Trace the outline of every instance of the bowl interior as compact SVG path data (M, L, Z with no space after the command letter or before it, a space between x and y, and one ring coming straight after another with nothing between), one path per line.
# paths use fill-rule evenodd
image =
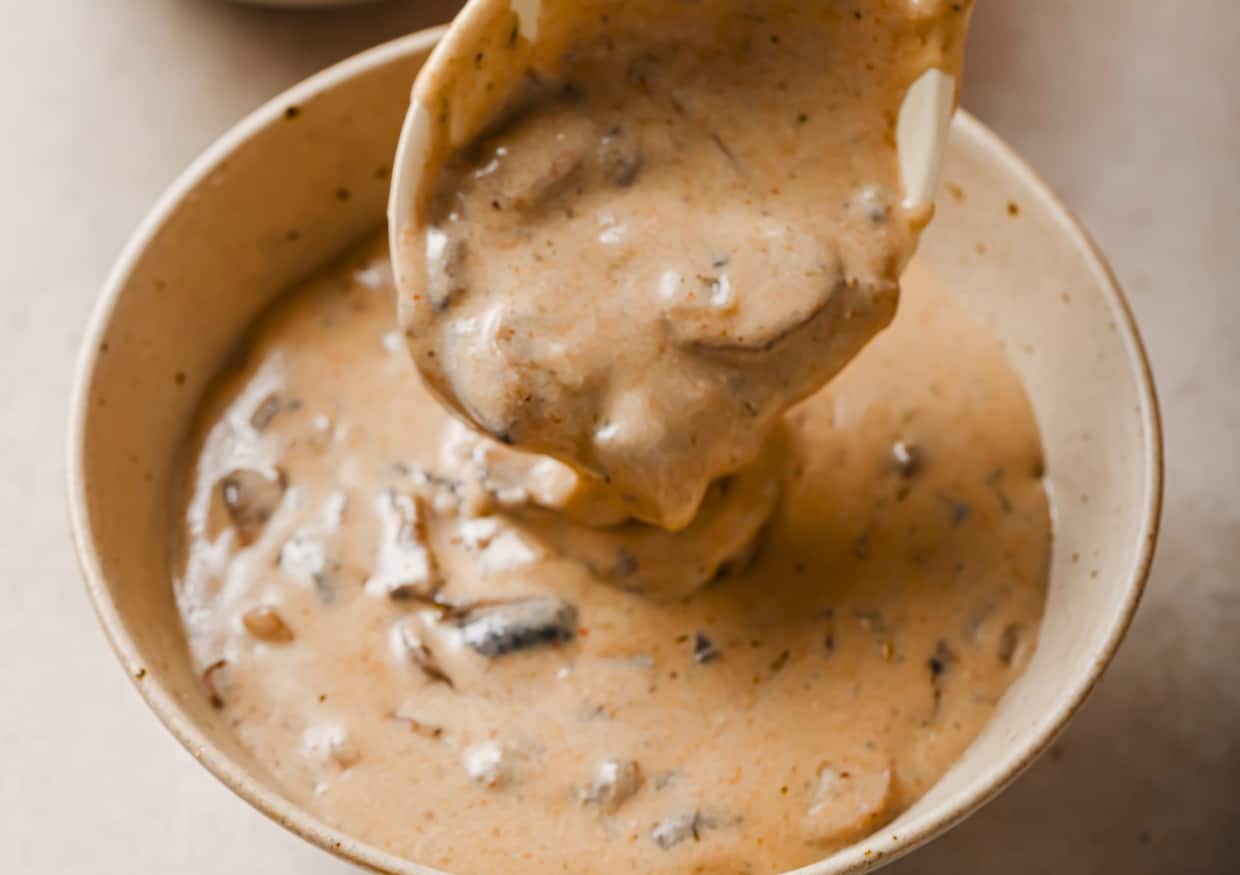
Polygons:
M197 400L255 316L274 296L382 222L391 160L413 78L440 30L400 39L323 72L258 110L197 161L163 198L123 253L103 293L83 351L70 435L70 503L77 544L91 595L120 658L158 715L198 758L242 796L280 822L334 852L387 872L430 872L342 835L288 802L235 740L224 718L207 705L193 674L171 595L169 560L172 484ZM1156 407L1135 328L1106 267L1087 238L1034 175L981 125L963 114L954 124L937 218L918 255L993 328L1026 384L1042 430L1055 527L1049 601L1036 655L971 749L921 801L876 835L802 871L818 875L862 869L909 850L974 810L1042 750L1086 694L1123 634L1140 591L1157 523L1160 453Z

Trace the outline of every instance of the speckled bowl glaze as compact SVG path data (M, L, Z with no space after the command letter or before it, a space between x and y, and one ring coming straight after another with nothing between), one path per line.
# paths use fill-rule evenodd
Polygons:
M210 707L195 680L172 595L169 562L172 484L197 400L259 309L358 237L381 226L392 157L413 77L442 31L432 29L377 47L299 84L250 116L201 156L160 200L128 244L103 288L80 358L69 433L69 500L76 545L89 593L120 661L152 708L188 750L237 794L289 829L335 854L382 872L427 874L434 871L350 837L286 799L264 769L240 747L224 716ZM1118 646L1138 602L1155 542L1161 495L1161 442L1154 389L1132 316L1101 254L1059 201L1016 155L978 122L963 113L954 122L937 217L918 254L1002 338L1034 404L1045 447L1055 530L1048 608L1036 653L1024 675L1010 688L991 723L941 781L912 808L868 838L798 872L804 875L862 872L917 848L976 810L1034 760L1079 708Z

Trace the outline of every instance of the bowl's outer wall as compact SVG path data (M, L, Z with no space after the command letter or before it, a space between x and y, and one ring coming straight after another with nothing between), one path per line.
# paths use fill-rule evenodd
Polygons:
M70 510L88 588L115 648L149 702L190 751L242 796L278 821L324 847L371 867L414 874L432 871L400 860L332 830L288 802L236 740L222 713L210 709L192 671L172 597L169 556L174 478L197 400L232 355L252 318L277 295L382 222L392 155L412 81L438 30L390 43L330 69L260 109L195 163L163 199L123 253L99 304L82 356L70 438ZM1157 413L1140 345L1109 272L1084 235L1037 179L980 125L964 116L954 128L937 219L919 255L993 327L1025 381L1042 429L1056 519L1050 600L1037 654L976 743L929 795L877 835L801 872L817 875L864 869L904 853L968 814L1029 763L1075 710L1119 642L1140 592L1157 522L1160 482Z

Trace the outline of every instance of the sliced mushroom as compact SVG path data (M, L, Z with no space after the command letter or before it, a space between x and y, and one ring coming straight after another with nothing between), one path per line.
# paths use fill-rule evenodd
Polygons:
M505 161L509 148L502 146L495 149L492 162L485 166L476 178L483 191L494 194L491 204L499 209L537 210L548 207L569 189L585 168L596 138L592 122L583 116L568 115L557 119L554 125L517 123L506 137L519 145L523 140L522 161Z
M219 481L218 487L221 498L242 545L248 545L257 539L268 521L281 504L287 487L287 481L283 472L277 468L273 476L251 469L235 469Z
M575 606L557 597L545 596L498 603L479 604L466 609L458 621L464 644L486 657L494 658L520 650L570 641L576 636L578 613Z
M720 657L720 652L711 639L703 633L699 632L695 634L693 641L693 653L694 659L697 663L702 664L714 661Z
M242 620L245 629L255 638L271 643L286 643L292 641L294 637L293 632L276 609L270 606L259 606L249 610L243 615Z

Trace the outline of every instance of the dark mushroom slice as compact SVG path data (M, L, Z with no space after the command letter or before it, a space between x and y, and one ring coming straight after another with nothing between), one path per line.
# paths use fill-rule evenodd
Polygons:
M693 642L693 655L696 662L700 664L711 662L718 659L721 655L719 650L710 638L703 633L699 632L695 634Z
M516 651L571 641L576 635L578 615L576 607L558 597L544 596L499 603L481 604L468 608L456 622L461 631L463 643L481 655L491 658L502 656Z

